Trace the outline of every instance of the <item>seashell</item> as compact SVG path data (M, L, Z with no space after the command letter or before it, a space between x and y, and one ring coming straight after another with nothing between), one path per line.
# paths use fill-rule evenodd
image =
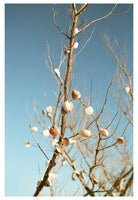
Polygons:
M52 114L49 112L47 112L47 116L51 121L52 117Z
M31 130L31 132L37 132L38 130L38 128L36 127L32 127Z
M53 107L49 106L47 107L46 108L47 112L51 113L52 112L52 108Z
M25 145L28 149L31 145L30 142L26 141L25 142Z
M52 180L57 178L59 176L56 174L51 172L50 174L49 172L49 178Z
M65 101L63 104L63 107L64 111L69 112L71 112L73 109L73 103L69 101Z
M47 170L48 166L49 166L50 160L47 160L45 164L45 170Z
M58 140L56 138L52 140L51 145L54 146L57 144Z
M53 125L50 129L49 131L51 135L55 136L60 135L60 132L59 128L55 125Z
M130 87L128 86L126 87L125 88L125 92L128 93L130 92Z
M45 115L46 115L45 107L44 109L43 107L42 114Z
M70 143L70 141L68 137L65 137L63 140L63 144L66 146L68 146Z
M73 46L74 49L77 49L79 44L78 42L75 42Z
M66 165L67 161L64 157L62 160L62 166Z
M72 96L73 100L76 100L78 97L80 93L80 92L74 89L72 92Z
M98 180L95 178L92 180L93 185L94 184L99 184Z
M118 137L120 138L117 138L117 143L122 144L124 143L124 139L122 137Z
M66 49L64 52L65 56L70 53L70 49Z
M94 109L90 106L86 108L85 107L85 111L87 115L92 115L94 111Z
M71 139L70 137L69 142L71 144L69 145L74 144L78 142L74 139Z
M81 93L79 92L78 98L80 99L81 97Z
M57 75L58 79L60 76L60 72L58 68L55 68L54 70L56 75Z
M109 132L105 129L100 129L99 132L100 136L104 136L108 137L109 136Z
M43 132L43 136L46 137L48 137L50 134L48 129L45 129Z
M78 131L79 134L84 137L90 137L91 136L91 132L90 131L85 129L82 129Z
M74 29L74 33L75 35L79 33L79 29L77 27Z

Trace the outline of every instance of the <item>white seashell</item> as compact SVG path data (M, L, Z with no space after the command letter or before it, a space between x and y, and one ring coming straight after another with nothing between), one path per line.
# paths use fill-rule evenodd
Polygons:
M70 137L69 142L71 144L69 145L74 144L78 142L74 139L71 139Z
M109 132L105 129L100 129L99 134L101 135L99 136L104 136L108 137L109 136Z
M25 143L25 145L28 149L31 145L27 140Z
M56 138L52 140L51 145L54 146L57 144L58 140Z
M81 96L81 93L79 92L78 97L80 100Z
M32 127L31 130L31 132L37 132L38 130L38 128L36 127Z
M45 170L47 170L48 166L49 166L50 160L47 160L45 164Z
M94 109L90 106L86 108L85 107L85 111L87 115L92 115L94 111Z
M46 137L48 137L50 134L48 129L45 129L43 132L43 136Z
M54 70L58 78L59 76L60 78L60 72L58 68L55 68Z
M75 27L74 32L75 35L79 33L79 29L77 27L76 29Z
M49 172L49 176L50 180L56 179L58 176L57 174L51 172L50 174Z
M49 112L47 112L47 116L51 121L52 117L52 114Z
M128 86L126 87L125 88L125 92L128 93L130 92L130 87Z
M73 108L73 103L68 101L65 101L63 104L63 109L67 112L71 112Z
M51 113L52 112L52 108L53 107L49 106L47 107L46 108L47 112Z
M84 137L90 137L91 136L91 132L90 131L85 129L82 129L78 131L79 134Z
M77 49L79 44L78 42L75 42L73 46L74 49Z

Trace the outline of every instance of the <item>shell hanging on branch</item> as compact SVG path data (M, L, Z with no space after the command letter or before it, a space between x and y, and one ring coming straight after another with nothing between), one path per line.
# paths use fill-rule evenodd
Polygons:
M125 92L128 93L130 92L130 87L128 86L126 87L125 88Z
M78 131L79 134L84 137L91 137L91 132L89 130L85 129L82 129Z
M117 138L117 143L122 144L124 144L124 139L122 137L118 137L120 138Z
M65 101L63 104L63 108L66 113L67 111L67 113L72 111L73 109L73 103L69 101Z
M58 175L52 172L50 173L49 174L49 178L52 179L52 180L57 178L58 176Z
M109 136L109 132L105 129L100 129L99 132L100 136L104 136L108 137Z
M74 30L74 34L77 35L79 33L79 29L76 27Z
M43 108L42 113L44 115L46 115L46 111L45 108Z
M70 143L68 136L67 138L66 136L63 140L63 144L66 146L68 146Z
M54 70L56 75L57 75L58 79L60 76L60 72L58 68L55 68Z
M90 116L91 115L93 114L94 110L91 106L87 106L89 107L85 108L85 113Z
M25 142L25 147L29 148L31 146L30 142L26 141Z
M80 98L80 94L81 96L80 92L74 89L72 92L72 99L75 100L78 98Z
M53 146L57 146L55 145L59 142L58 141L56 138L52 140L51 145Z
M50 134L48 129L45 129L43 132L43 136L46 137L48 137Z
M49 112L47 112L47 116L51 121L52 117L52 114Z
M46 108L47 112L51 113L53 109L51 108L53 107L49 106L47 107Z
M70 49L66 49L64 52L65 56L70 53Z
M78 42L75 42L73 46L74 49L77 49L79 44Z
M66 137L63 139L63 144L66 146L71 145L77 143L77 141L73 139Z
M36 127L32 127L31 130L31 132L37 132L38 130L38 128Z
M92 180L93 185L94 184L99 184L98 180L95 178Z
M55 136L60 135L60 132L59 128L55 125L53 125L50 129L49 131L51 135Z

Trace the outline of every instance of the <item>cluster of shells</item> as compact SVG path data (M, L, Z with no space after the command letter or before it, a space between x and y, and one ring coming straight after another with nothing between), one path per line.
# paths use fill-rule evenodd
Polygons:
M61 111L62 115L66 115L68 113L72 112L74 106L72 102L73 101L77 101L76 100L81 98L81 94L78 90L74 89L73 88L72 94L71 92L72 97L72 101L70 101L64 101L63 106L62 104ZM60 135L60 130L55 124L50 127L44 129L43 134L44 137L49 137L50 135L54 137L51 143L51 145L55 146L59 152L61 149L60 145L59 147L58 145L58 141L55 137ZM52 123L52 110L53 110L51 106L49 106L47 107L42 109L42 113L43 115L48 117L51 121ZM81 129L76 133L84 137L91 138L91 131L87 129ZM70 137L64 137L63 140L63 145L66 147L72 144L76 144L74 143L78 142ZM49 186L48 187L52 185L53 180L57 178L57 175L53 173L50 173L48 178L46 182L45 181L45 186ZM108 130L104 129L100 128L102 129L99 129L99 136L102 137L107 137L110 135L109 134ZM81 178L83 178L84 179L86 175L83 171L79 172L78 171L74 171L72 174L72 180L75 181L74 174L81 176ZM85 107L85 113L90 116L93 115L94 110L92 106L87 106L89 107ZM120 137L115 141L119 144L123 144L124 143L124 139L122 137ZM54 70L57 77L60 78L60 72L58 68L55 68ZM31 132L38 132L38 128L35 126L33 127L31 127ZM77 49L79 45L79 43L78 42L74 42L73 49ZM64 52L65 56L66 56L70 53L70 49L66 49ZM130 91L130 87L128 86L124 88L126 93L129 93ZM93 178L92 183L95 184L99 184L98 180L95 178ZM75 35L79 33L79 29L77 28L75 28L74 32L74 36ZM28 149L29 148L31 144L27 141L26 140L25 145ZM62 165L63 167L66 163L67 162L65 158L63 159L62 160ZM45 168L47 169L48 166L50 162L50 160L47 160ZM38 180L37 186L39 186L42 180L40 180L39 182Z

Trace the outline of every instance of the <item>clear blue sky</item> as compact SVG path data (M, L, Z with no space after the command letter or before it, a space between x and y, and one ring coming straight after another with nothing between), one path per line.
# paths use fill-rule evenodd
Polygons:
M23 196L32 195L35 189L37 181L39 177L38 168L38 160L41 154L38 150L32 148L26 149L24 145L25 140L28 140L33 143L33 139L29 130L28 123L31 121L26 112L26 104L27 102L30 113L33 114L33 105L34 97L37 102L39 102L39 110L47 106L44 94L44 88L45 88L50 104L54 107L55 100L51 88L55 88L55 82L46 65L45 66L44 53L47 53L45 39L47 39L52 48L54 39L55 41L55 61L56 65L59 65L60 52L61 46L61 40L64 41L64 37L55 26L52 20L53 13L49 4L6 4L5 7L5 195L10 196ZM112 42L115 35L122 48L125 42L128 56L128 70L131 74L133 71L133 6L128 14L113 16L97 23L93 37L82 53L77 58L75 62L76 66L78 88L81 88L84 77L86 80L86 86L89 94L90 81L89 81L89 63L91 68L93 83L93 94L97 92L99 103L104 99L107 86L113 75L115 69L115 65L110 55L108 56L107 50L101 38L103 33L106 33L111 36ZM105 15L114 5L98 4L97 4L87 6L86 12L82 15L87 19L87 23L93 19ZM65 14L68 5L64 5L59 5L59 13L56 18L58 23L65 32L67 30L68 18ZM76 51L76 53L79 49L88 38L92 30L93 26L91 26L86 31L81 42L79 43L79 47ZM117 12L127 10L130 6L124 4L119 6ZM96 105L96 96L93 95L92 105Z

